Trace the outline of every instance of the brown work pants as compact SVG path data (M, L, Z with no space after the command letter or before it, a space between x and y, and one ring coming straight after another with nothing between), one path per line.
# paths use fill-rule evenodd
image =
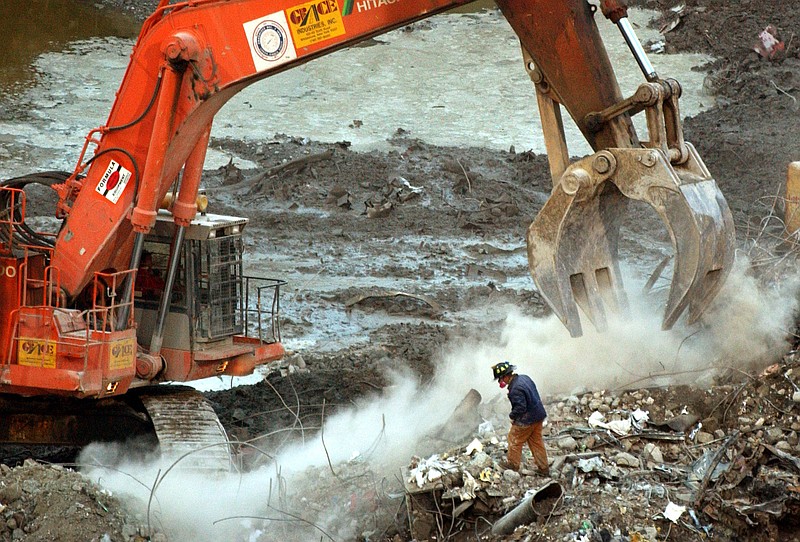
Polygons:
M525 426L512 424L508 434L508 446L507 459L511 467L516 470L520 470L522 455L523 444L527 443L532 453L534 461L539 471L543 473L549 473L549 467L547 455L542 435L543 422L538 422Z

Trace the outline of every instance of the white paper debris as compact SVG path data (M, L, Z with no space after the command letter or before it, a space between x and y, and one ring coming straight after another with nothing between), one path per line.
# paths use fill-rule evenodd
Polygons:
M663 513L664 517L675 523L685 511L687 507L680 505L678 505L670 501L669 501Z
M410 471L409 482L416 483L418 487L422 488L426 484L440 479L445 472L453 472L457 470L457 466L451 461L440 459L438 455L434 455L427 459L420 460L417 466Z
M580 459L577 464L577 466L581 471L585 473L594 472L600 472L603 467L603 460L599 457L595 457L587 459Z
M479 452L483 450L483 446L481 442L476 438L467 446L465 451L467 455L472 455L475 451Z
M460 501L471 500L475 498L475 493L480 487L480 485L469 472L465 471L462 473L462 477L464 485L459 492Z
M619 435L626 435L630 433L631 427L631 423L630 419L626 420L616 420L608 422L604 422L605 418L603 414L598 411L594 411L590 416L588 420L590 427L598 427L609 430Z
M630 414L630 419L633 425L636 429L641 430L649 420L649 412L638 408Z

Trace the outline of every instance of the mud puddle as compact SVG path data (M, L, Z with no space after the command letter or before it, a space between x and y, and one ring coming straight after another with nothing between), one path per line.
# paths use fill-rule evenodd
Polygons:
M350 141L355 150L388 149L387 140L399 128L430 144L544 151L533 88L523 69L517 38L497 9L478 13L441 15L379 37L368 45L342 50L247 88L223 108L215 122L212 137L260 140L281 133L306 137L325 142ZM26 173L31 169L73 168L85 133L104 122L126 67L133 41L124 38L104 37L81 40L84 35L120 36L131 30L118 16L107 20L93 18L98 21L70 34L59 35L50 40L31 40L25 26L6 29L12 43L48 43L48 53L30 47L15 57L15 65L4 68L6 86L33 79L36 84L5 96L0 131L0 169L5 177ZM684 115L692 115L712 104L712 98L702 93L703 74L691 69L711 59L702 55L653 55L652 61L660 73L678 77L684 88L682 103ZM631 92L644 80L616 28L598 17L624 95ZM659 39L659 35L645 26L654 12L635 11L631 14L643 43ZM586 154L588 149L576 128L566 121L572 155ZM229 158L212 152L206 166L217 167ZM64 2L55 2L55 17L67 10ZM73 11L68 21L80 16L81 10ZM243 160L242 167L253 165Z

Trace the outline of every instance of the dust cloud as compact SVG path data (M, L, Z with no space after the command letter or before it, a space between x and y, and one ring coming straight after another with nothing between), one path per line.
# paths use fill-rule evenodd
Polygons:
M82 452L79 462L81 472L123 503L130 516L137 522L128 526L149 539L162 532L170 542L263 542L267 541L302 542L309 540L353 540L358 538L358 520L364 513L353 505L353 496L361 489L350 487L340 479L309 464L299 473L281 469L280 462L247 473L204 472L181 467L176 458L155 457L148 460L113 463L122 454L117 445L93 444Z
M456 348L446 358L447 370L436 379L451 383L453 393L461 393L468 386L474 387L486 397L498 393L489 376L489 366L507 359L532 377L543 394L570 394L590 390L633 388L685 383L706 384L718 369L728 367L746 369L773 362L790 347L786 340L793 323L800 283L796 278L780 283L762 284L748 272L749 264L740 258L714 303L698 325L686 326L681 322L671 331L661 331L662 305L660 298L633 295L642 288L629 285L630 317L610 319L608 331L598 334L584 319L584 337L573 339L555 316L537 319L524 316L518 309L510 309L497 342L475 341ZM476 375L477 378L465 379L464 375Z
M450 397L439 390L421 390L408 374L395 374L384 395L355 409L326 419L323 432L304 444L290 447L261 469L239 475L208 475L178 468L170 469L172 461L164 457L145 461L118 463L121 452L115 445L95 444L84 450L79 461L83 474L125 501L149 532L165 532L172 542L217 541L221 540L257 542L264 540L302 541L330 536L336 540L357 539L358 514L353 513L353 496L370 492L363 487L349 487L343 478L369 479L369 483L398 487L399 467L406 464L417 446L417 441L441 425L440 403L450 403ZM301 522L284 512L304 516ZM343 476L333 476L334 468Z
M123 453L114 444L93 444L83 451L78 462L83 474L124 502L129 510L135 515L143 534L162 532L167 534L169 540L176 542L227 540L249 540L247 533L255 530L251 520L227 520L224 518L253 515L264 516L270 492L270 478L258 473L241 476L210 476L199 472L177 468L169 470L174 461L164 458L114 463Z
M344 472L353 465L368 466L371 478L397 484L402 466L407 465L411 456L432 453L437 448L423 449L427 441L446 451L453 444L441 440L443 425L469 389L479 390L485 404L503 398L490 373L490 365L507 359L535 379L543 395L571 394L586 390L650 386L702 381L720 367L752 368L756 364L768 363L789 347L785 337L796 307L797 282L764 286L746 272L746 264L739 264L701 326L660 330L661 304L644 297L631 298L632 318L610 322L609 330L601 335L588 328L582 338L573 340L555 316L535 319L522 314L518 308L510 307L498 333L485 332L468 340L452 341L438 365L440 369L431 382L421 387L410 374L393 374L391 384L380 396L325 420L323 433L281 453L273 464L243 475L206 477L177 468L166 473L170 463L127 464L111 470L96 467L86 468L84 473L118 496L127 495L142 521L166 532L176 542L214 540L273 540L279 530L281 540L288 540L286 523L293 522L297 539L318 538L329 532L338 540L357 535L355 518L347 518L348 495L333 496L341 484L337 474L333 493L320 495L333 470ZM83 454L82 463L98 464L112 450L94 445ZM305 515L303 524L282 513L288 510ZM155 480L159 480L157 490L150 492ZM249 516L276 520L241 519ZM485 340L488 334L500 340Z
M128 503L141 519L141 523L166 533L173 542L239 540L254 542L264 540L317 540L324 531L337 540L357 539L356 519L351 512L353 494L365 494L364 487L350 488L341 478L354 477L354 469L379 485L399 488L400 470L419 449L419 441L433 439L447 416L461 399L440 388L420 388L410 374L394 374L390 385L379 398L326 419L323 432L305 443L286 449L268 466L246 474L208 477L189 470L170 469L171 461L164 459L115 465L110 469L102 466L113 464L121 453L114 446L94 444L85 450L80 459L84 474ZM283 514L286 510L297 515L301 509L307 522L301 523ZM291 535L283 531L287 522L295 523ZM147 506L152 492L153 497L148 521ZM270 522L240 517L276 519ZM334 469L343 475L331 476ZM303 503L314 502L307 510ZM326 490L326 483L336 487Z

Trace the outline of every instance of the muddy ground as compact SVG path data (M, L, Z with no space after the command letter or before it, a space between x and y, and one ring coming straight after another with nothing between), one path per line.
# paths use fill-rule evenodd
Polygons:
M270 134L258 143L215 139L211 145L251 159L259 167L248 171L232 167L206 172L206 185L214 212L249 216L249 270L290 280L284 296L282 335L295 346L293 365L271 373L264 383L207 394L231 436L243 441L268 434L258 445L276 451L300 421L312 433L324 418L377 394L392 381L388 371L407 370L423 386L433 378L445 346L476 335L497 341L508 304L533 317L549 312L532 288L520 287L528 280L524 248L525 230L546 199L550 185L546 157L519 149L446 148L430 146L398 127L390 152L355 153L346 144L318 144L306 134ZM780 197L788 162L800 159L800 35L800 15L790 1L686 1L678 14L674 2L643 0L634 3L664 14L652 24L665 28L666 51L707 52L718 59L704 68L717 105L685 122L685 138L696 146L733 209L741 252L753 255L756 272L772 272L766 237L781 230L777 220L764 220L783 205ZM571 492L552 521L500 538L482 534L481 540L696 540L705 537L701 526L713 524L716 540L799 540L800 532L792 519L796 506L796 476L765 478L752 471L721 497L719 493L696 506L699 519L688 526L652 518L664 509L664 499L635 500L618 476L576 485L564 469L552 473ZM758 361L760 366L728 371L711 386L645 389L638 398L622 398L626 405L650 404L651 418L678 415L685 405L723 442L735 429L748 435L729 446L767 471L770 457L760 446L770 428L779 428L784 435L769 442L798 457L798 404L793 400L792 377L781 378L794 365L789 338L784 349ZM60 472L30 465L1 473L0 512L7 522L0 527L1 540L131 540L145 534L139 517L124 518L112 498ZM588 402L597 397L592 382L577 382L588 395L578 395L578 408L566 394L546 393L552 422L546 439L552 456L575 451L560 444L567 432L581 442L577 450L642 451L642 442L632 446L582 441L569 415L589 415ZM369 509L351 508L362 513L348 539L411 540L408 522L395 501L375 499ZM655 234L658 248L667 242L664 232L653 226L630 225L622 250L645 268L659 259L650 238ZM732 513L719 502L737 498L736 489L768 499L789 493L783 512ZM786 50L767 60L752 50L759 33L769 24L775 25ZM98 3L108 9L125 9L141 17L148 2L105 0ZM665 462L683 465L700 455L689 440L690 452L669 448ZM759 413L733 415L732 403L746 395ZM355 303L359 295L399 290L417 297L369 297ZM67 532L46 522L55 511L75 528ZM780 373L759 376L763 367L780 362ZM517 488L534 487L542 480L523 476ZM267 531L250 540L281 540ZM93 525L77 522L78 518L92 518ZM59 478L64 487L52 489Z

